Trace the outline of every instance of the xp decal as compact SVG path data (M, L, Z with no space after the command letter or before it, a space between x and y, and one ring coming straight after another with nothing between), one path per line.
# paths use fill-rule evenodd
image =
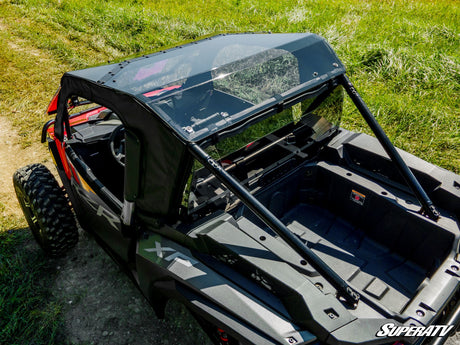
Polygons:
M159 236L152 236L152 238L148 239L146 243L142 243L141 247L141 251L153 254L154 257L156 257L155 261L159 263L161 259L167 262L177 262L187 267L191 267L197 264L198 262L190 257L173 248L166 246L162 246L162 238ZM151 245L153 241L153 246Z
M120 218L116 216L113 212L109 211L106 207L104 207L95 200L97 197L95 193L86 192L89 194L86 194L82 189L77 186L75 189L82 200L85 200L87 204L95 211L96 211L96 215L105 218L106 220L114 229L119 230L121 226Z

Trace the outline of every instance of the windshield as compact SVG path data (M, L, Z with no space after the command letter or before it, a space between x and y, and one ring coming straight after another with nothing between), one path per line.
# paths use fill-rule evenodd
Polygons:
M72 72L78 77L92 80L99 84L122 91L134 96L148 107L186 141L198 141L239 123L271 107L277 107L291 97L322 87L329 80L345 72L344 67L328 44L321 37L308 33L301 34L236 34L216 36L175 48L115 64Z
M168 119L169 123L190 139L197 139L211 134L232 125L265 107L270 107L286 99L293 90L298 91L305 84L318 77L321 70L307 72L299 59L304 55L284 49L274 48L262 50L261 46L246 46L239 43L222 48L216 55L211 70L205 73L176 81L159 90L151 91L143 95L150 98L149 105ZM240 59L239 57L249 55L247 50L256 53ZM230 57L235 61L224 64ZM309 64L308 69L313 68Z

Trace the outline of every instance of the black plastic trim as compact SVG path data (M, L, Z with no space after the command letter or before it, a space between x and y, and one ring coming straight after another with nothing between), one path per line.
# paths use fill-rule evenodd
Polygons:
M381 127L348 78L345 74L339 76L339 81L344 87L349 96L369 126L392 161L403 177L407 184L411 189L421 204L423 213L427 215L431 219L435 221L439 218L440 214L435 207L425 191L410 169L408 167Z

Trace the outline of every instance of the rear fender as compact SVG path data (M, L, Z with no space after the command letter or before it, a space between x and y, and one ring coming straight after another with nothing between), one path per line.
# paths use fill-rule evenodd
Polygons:
M228 334L237 339L254 339L249 343L278 344L288 344L294 339L296 344L305 344L313 341L317 338L307 331L300 329L286 317L278 313L252 294L247 292L218 272L208 266L188 249L173 241L157 234L153 234L146 238L141 239L138 244L136 256L136 263L140 288L152 304L160 302L159 312L161 314L164 303L168 298L176 299L183 303L195 313L214 325L224 329Z

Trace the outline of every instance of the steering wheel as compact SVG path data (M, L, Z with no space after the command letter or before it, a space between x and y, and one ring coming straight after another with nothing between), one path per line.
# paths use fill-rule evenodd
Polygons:
M117 162L119 164L124 167L125 165L125 129L123 124L120 124L114 129L109 138L109 145L110 151L112 155Z

